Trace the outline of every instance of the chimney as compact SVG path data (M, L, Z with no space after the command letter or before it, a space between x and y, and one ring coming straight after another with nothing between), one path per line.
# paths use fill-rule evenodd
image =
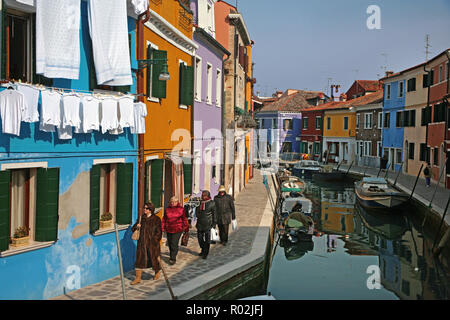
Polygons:
M393 75L394 73L394 71L386 71L386 77L389 77Z
M347 101L347 97L345 93L342 93L339 98L339 101L343 101L343 102Z

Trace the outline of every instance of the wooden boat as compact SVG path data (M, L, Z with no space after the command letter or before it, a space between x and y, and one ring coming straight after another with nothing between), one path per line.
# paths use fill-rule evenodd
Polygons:
M310 216L312 212L312 201L302 196L298 196L296 197L288 197L284 199L281 205L281 225L283 229L283 234L290 242L295 243L299 241L311 241L314 228L314 222ZM299 201L302 205L301 211L292 212L292 210Z
M402 192L397 190L390 186L385 178L364 177L361 181L355 182L355 191L358 200L363 207L371 209L387 209L394 208L402 204L408 200L409 196Z
M292 191L302 193L305 191L306 187L306 185L304 181L300 180L294 181L295 180L291 181L286 181L281 183L281 192L290 192Z
M312 160L302 160L297 162L294 166L292 170L293 175L302 178L312 178L313 173L315 173L320 172L322 167L321 166L318 161Z
M320 183L321 182L342 182L349 179L347 174L343 172L337 171L334 170L332 165L325 165L317 172L313 172L312 175L312 181Z

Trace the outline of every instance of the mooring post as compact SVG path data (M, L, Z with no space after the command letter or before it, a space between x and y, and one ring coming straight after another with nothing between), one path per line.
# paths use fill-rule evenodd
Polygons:
M400 168L398 172L395 180L393 186L395 186L399 176L402 170L403 164L405 162L402 162Z
M412 191L410 195L409 200L411 199L414 193L419 177L423 168L423 162L422 164L419 171L415 181L415 183L413 187Z
M378 178L380 174L382 169L380 165L380 168L377 174L377 178Z
M126 294L125 289L124 276L122 260L120 243L119 239L117 223L114 224L116 240L118 252L119 263L121 280L123 297L123 300L126 300Z
M391 162L386 170L385 177L386 178L387 178L389 171L389 170L391 166Z
M448 209L450 202L450 196L449 196L444 212L438 229L433 243L432 252L435 247L437 240L439 236L440 230L442 226Z
M346 176L348 174L354 162L355 161L352 161L346 173Z
M338 163L338 165L336 169L336 171L338 171L341 164L342 164L343 160L342 161Z

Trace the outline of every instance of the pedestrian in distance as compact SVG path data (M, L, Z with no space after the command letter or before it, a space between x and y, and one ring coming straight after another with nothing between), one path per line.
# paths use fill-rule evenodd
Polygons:
M228 236L229 226L232 221L236 219L235 214L235 208L233 199L230 195L226 194L225 188L222 184L219 188L219 192L217 196L215 196L214 200L216 208L217 216L217 222L219 230L220 243L225 246L228 241Z
M424 174L426 182L426 187L430 187L431 175L431 168L429 163L428 162L424 170Z
M380 169L385 169L387 168L388 158L386 153L385 153L380 161Z
M189 232L189 223L186 217L185 210L183 206L181 206L177 198L174 195L170 200L169 206L166 208L165 213L162 220L162 229L167 235L167 243L169 247L169 264L173 266L176 262L176 259L179 248L179 241L183 232Z
M132 286L141 282L142 270L151 267L155 271L154 280L157 280L160 276L161 267L159 262L160 250L160 241L162 237L162 231L161 220L155 213L155 206L149 202L143 206L143 212L138 220L132 228L133 232L139 229L139 239L137 245L136 260L135 264L136 274L136 279L130 283Z
M211 242L211 229L216 227L216 213L215 202L211 198L209 191L206 190L202 192L202 199L197 215L197 222L196 226L197 230L197 236L199 244L201 251L199 254L203 259L206 259L209 253L210 246Z

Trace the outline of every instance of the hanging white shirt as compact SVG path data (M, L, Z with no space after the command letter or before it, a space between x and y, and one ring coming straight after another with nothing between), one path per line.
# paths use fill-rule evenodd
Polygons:
M48 78L57 78L78 79L80 66L80 38L81 0L36 0L36 73L41 74Z
M132 81L130 55L128 35L127 6L127 0L97 0L93 1L89 1L88 16L90 34L92 41L93 54L98 85L122 86L127 85L132 85Z
M73 130L72 126L64 126L62 122L61 123L57 130L59 139L64 140L72 139L72 134Z
M101 100L101 112L100 123L102 127L102 133L106 133L109 130L114 130L119 128L118 113L118 101L113 98L107 98Z
M134 101L133 97L132 97L126 96L128 97L121 97L119 100L119 126L122 128L130 127L134 125L134 110L133 112L134 106L133 107Z
M62 96L62 102L63 108L62 110L63 114L62 121L64 126L71 126L76 128L80 128L81 121L80 116L80 106L81 100L78 95L69 93Z
M134 103L134 124L131 128L131 133L136 134L144 134L145 132L145 118L147 115L147 108L146 104L142 102L137 102L139 103Z
M82 121L81 128L80 132L76 131L78 133L89 133L93 130L99 130L100 122L99 118L100 112L100 100L95 97L88 95L86 95L81 98L81 107Z
M43 90L41 93L41 109L40 130L48 132L55 132L55 126L59 126L61 122L61 94L58 92L47 90Z
M143 13L148 9L149 5L149 4L148 0L131 0L132 3L134 7L135 11L136 14L139 15Z
M0 92L0 113L2 124L2 132L8 134L20 136L20 127L22 119L22 115L25 109L26 105L25 98L23 94L15 90L9 89Z
M31 123L39 121L39 117L38 106L40 90L32 86L20 84L17 85L17 90L24 95L25 98L26 106L22 117L22 121Z

